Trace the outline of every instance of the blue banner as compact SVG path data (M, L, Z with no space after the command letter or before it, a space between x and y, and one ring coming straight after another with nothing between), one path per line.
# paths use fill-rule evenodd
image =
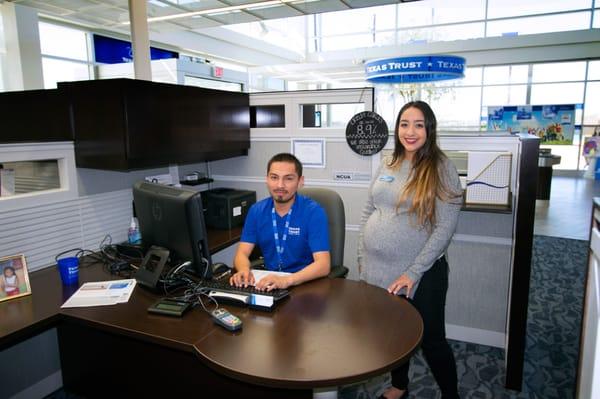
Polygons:
M466 61L463 57L444 55L437 56L418 56L381 59L369 61L365 65L366 79L371 82L376 83L416 83L455 79L464 77L464 71L466 67Z
M133 62L133 57L132 46L130 42L94 34L93 37L95 57L95 62L109 64ZM150 47L150 52L151 60L177 58L179 58L179 54L172 51Z

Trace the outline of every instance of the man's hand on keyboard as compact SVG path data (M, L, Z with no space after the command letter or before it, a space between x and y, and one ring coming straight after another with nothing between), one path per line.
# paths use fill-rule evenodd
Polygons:
M229 283L234 286L239 287L245 287L249 286L254 285L255 281L253 273L249 270L244 270L237 272L229 279Z
M289 287L292 283L291 279L289 275L285 276L271 274L265 276L256 284L255 288L262 291L270 291L274 289L285 289Z

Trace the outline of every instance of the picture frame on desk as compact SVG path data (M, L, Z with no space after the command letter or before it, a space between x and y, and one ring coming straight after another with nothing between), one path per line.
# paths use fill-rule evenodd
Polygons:
M18 298L31 294L31 288L25 257L23 254L19 254L0 258L0 302Z

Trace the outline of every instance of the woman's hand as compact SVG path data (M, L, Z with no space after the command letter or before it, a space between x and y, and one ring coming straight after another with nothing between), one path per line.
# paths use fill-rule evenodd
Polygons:
M414 285L414 281L405 274L403 274L388 286L388 292L397 295L401 290L405 288L405 295L409 298L411 293Z

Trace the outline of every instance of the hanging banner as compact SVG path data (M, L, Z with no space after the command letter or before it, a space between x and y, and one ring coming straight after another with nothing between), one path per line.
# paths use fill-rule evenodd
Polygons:
M463 78L466 65L466 60L462 57L446 55L430 56L420 56L402 57L372 60L365 64L366 79L371 82L376 83L418 83L452 79Z
M346 126L346 135L347 143L353 151L360 155L372 155L377 153L383 149L387 142L389 133L387 125L384 119L376 113L371 111L363 111L353 116Z
M565 104L561 105L535 105L513 106L492 106L488 107L488 114L487 131L507 131L514 134L521 133L527 133L538 136L541 140L541 144L566 145L572 145L575 127L575 115L576 105L572 104Z

